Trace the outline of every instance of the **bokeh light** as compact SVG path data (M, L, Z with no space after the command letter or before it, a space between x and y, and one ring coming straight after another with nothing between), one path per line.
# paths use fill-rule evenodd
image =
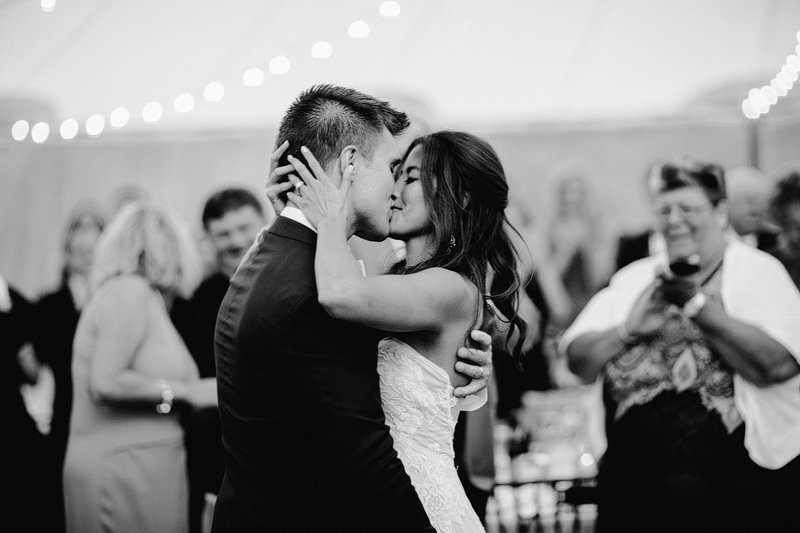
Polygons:
M30 132L31 138L36 144L43 143L48 137L50 132L50 128L48 124L44 122L38 122L32 127Z
M204 92L204 99L208 102L218 102L222 100L224 96L224 86L219 82L211 82L205 87Z
M743 113L746 117L750 119L755 119L761 115L753 102L749 97L742 102L742 109Z
M88 135L92 136L96 136L100 135L103 131L105 127L105 119L101 115L97 114L92 114L86 121L85 126L85 130Z
M130 114L129 110L125 107L120 106L116 108L111 112L109 121L111 125L115 128L122 128L128 124L130 118Z
M144 106L143 110L142 115L144 122L148 124L152 124L156 123L162 119L163 113L163 108L161 104L157 102L150 102Z
M778 99L778 95L774 88L765 85L760 88L761 92L767 99L770 105L776 104Z
M788 92L788 88L787 84L783 81L777 78L771 80L770 85L776 92L779 97L785 96Z
M176 112L183 113L188 113L194 108L195 104L195 98L189 93L182 93L175 98L174 104L174 108Z
M68 141L75 138L79 130L79 124L77 120L73 118L65 119L60 126L59 131L61 138Z
M386 1L382 2L379 8L379 14L383 17L388 17L392 18L400 16L400 6L398 2L392 1Z
M29 133L30 127L29 123L25 120L17 120L12 126L11 130L12 138L16 141L21 141L25 139Z
M356 21L351 23L348 29L348 34L351 38L355 38L359 39L368 37L370 30L369 26L366 22L362 21Z
M284 56L276 56L270 60L269 67L270 73L278 75L285 74L290 70L291 64L290 60Z
M246 86L253 87L260 86L263 82L265 77L264 72L260 69L256 67L251 67L244 72L242 79L243 84Z
M325 41L318 41L312 46L311 50L311 54L313 58L320 59L326 59L331 57L333 52L332 45Z

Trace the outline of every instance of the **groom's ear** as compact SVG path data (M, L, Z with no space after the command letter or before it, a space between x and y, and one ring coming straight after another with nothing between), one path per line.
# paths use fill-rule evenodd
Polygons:
M347 145L341 152L338 160L339 166L338 170L340 175L341 176L345 175L348 166L352 165L355 170L359 152L357 147L353 145Z

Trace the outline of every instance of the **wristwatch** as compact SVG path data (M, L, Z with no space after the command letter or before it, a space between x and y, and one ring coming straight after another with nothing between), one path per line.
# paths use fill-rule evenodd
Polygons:
M702 310L705 305L707 301L706 295L702 292L698 292L685 303L682 309L683 314L688 318L692 318L696 316Z

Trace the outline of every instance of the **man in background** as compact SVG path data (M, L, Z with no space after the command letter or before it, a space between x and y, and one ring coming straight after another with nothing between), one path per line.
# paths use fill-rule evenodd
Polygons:
M726 178L727 200L730 220L729 235L749 245L762 250L770 250L774 248L777 238L778 230L767 222L767 212L769 189L766 177L757 169L750 167L739 167L726 171Z
M217 269L201 283L190 300L176 300L171 313L172 319L196 362L201 378L216 377L214 354L214 332L219 307L227 291L230 279L260 230L267 222L260 202L249 191L238 188L226 188L212 195L205 204L202 214L203 228L216 256ZM224 472L223 452L218 408L213 407L191 411L184 416L185 439L187 455L187 466L190 488L190 532L197 533L201 532L201 520L206 493L218 494Z

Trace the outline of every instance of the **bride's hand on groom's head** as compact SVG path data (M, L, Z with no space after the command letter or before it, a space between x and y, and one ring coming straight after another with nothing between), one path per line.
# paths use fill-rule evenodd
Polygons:
M471 337L474 342L474 347L461 347L458 351L459 360L455 364L456 371L470 378L470 382L466 386L455 388L454 395L458 397L465 397L479 392L487 387L493 374L491 336L481 330L472 330Z
M289 156L289 160L292 164L297 174L289 174L289 178L295 190L287 194L288 198L304 212L314 226L318 227L321 221L327 216L340 216L344 218L346 201L354 173L352 165L347 167L342 178L342 182L339 187L332 182L314 156L307 148L303 147L301 151L306 159L308 166L296 158Z
M276 215L281 213L287 204L284 199L286 193L293 188L293 184L285 177L295 169L292 165L278 166L279 160L289 147L289 141L284 141L270 156L270 161L269 172L265 188L266 196L275 211Z

